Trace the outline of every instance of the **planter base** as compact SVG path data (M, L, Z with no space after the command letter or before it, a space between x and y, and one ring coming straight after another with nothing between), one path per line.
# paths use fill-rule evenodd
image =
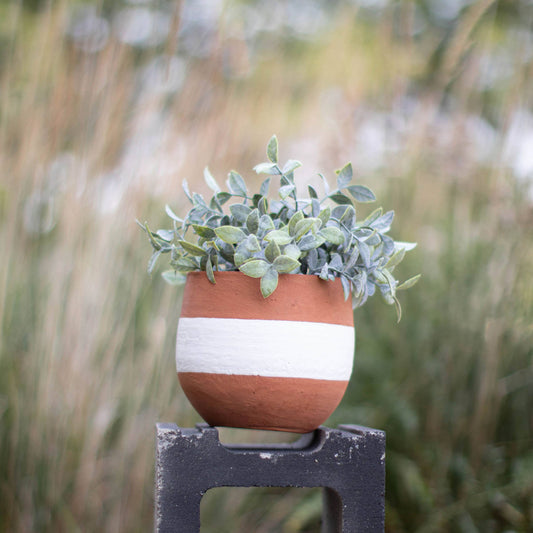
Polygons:
M212 426L234 427L306 433L312 431L325 422L339 404L348 385L348 381L342 381L296 378L288 378L184 372L179 372L178 377L188 399L205 421Z

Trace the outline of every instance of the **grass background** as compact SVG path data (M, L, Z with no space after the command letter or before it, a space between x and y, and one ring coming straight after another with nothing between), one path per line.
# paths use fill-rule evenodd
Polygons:
M420 285L401 295L405 318L396 326L394 310L374 300L354 313L358 335L355 371L348 393L328 424L355 423L387 430L387 532L525 532L533 530L533 118L533 7L527 1L484 1L236 2L55 2L3 0L0 4L0 387L0 530L8 532L147 531L153 527L154 422L170 420L187 427L199 421L181 392L173 370L173 346L181 293L145 273L150 248L133 220L149 220L154 227L165 222L162 206L168 202L177 213L186 206L181 179L203 193L202 169L207 164L220 183L232 167L260 186L250 168L264 158L264 146L274 131L278 135L282 159L302 159L301 182L315 183L319 170L328 175L351 159L359 182L375 189L379 204L397 211L392 236L420 244L401 267L405 277L422 272ZM207 495L202 505L203 531L319 532L320 494L316 490L220 490ZM223 432L227 440L266 439L267 435Z

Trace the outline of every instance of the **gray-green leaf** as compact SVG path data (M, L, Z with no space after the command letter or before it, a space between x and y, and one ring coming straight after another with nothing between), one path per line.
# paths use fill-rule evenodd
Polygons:
M329 270L328 272L329 266L327 262L322 266L322 268L319 275L320 278L327 281L329 278L328 273L329 275Z
M158 251L154 251L148 263L148 273L151 274L154 268L157 261L161 254L161 250L156 250Z
M394 217L394 211L389 211L380 217L371 224L371 227L381 232L385 232L389 230Z
M302 165L301 161L291 159L287 161L282 170L283 174L288 174L292 172L297 168L301 167Z
M197 260L194 260L189 257L182 256L184 257L180 257L171 263L171 267L172 266L177 270L181 272L187 272L197 270L199 269L199 264L198 266Z
M207 252L202 248L201 247L184 240L179 240L177 241L185 251L194 256L203 256L207 255Z
M385 277L389 286L392 296L395 296L396 289L397 283L394 277L387 268L383 268L382 270L383 274Z
M273 265L276 270L280 273L289 273L291 272L300 266L300 262L292 258L287 255L280 255L274 260Z
M252 233L256 234L259 228L259 211L258 209L254 209L248 216L246 220L246 226L248 230L251 234Z
M182 223L184 221L178 217L170 207L168 204L166 205L165 206L165 211L169 217L178 222Z
M294 236L296 231L296 226L300 221L304 219L304 213L301 211L296 211L289 221L288 226L290 236Z
M217 201L222 205L229 200L232 196L230 193L223 191L218 193L217 192L216 197Z
M286 199L295 189L296 188L294 185L290 184L291 185L285 185L279 188L279 195L282 200Z
M354 207L351 205L347 205L346 209L340 219L340 223L341 222L349 228L351 229L355 221L356 212Z
M281 255L280 247L279 246L275 241L271 241L267 246L265 249L265 256L268 261L273 262L277 257Z
M174 236L174 231L172 230L159 229L158 231L157 229L156 235L162 239L167 242L171 242L173 240Z
M238 173L234 171L230 171L228 175L228 184L231 191L236 195L245 197L247 194L247 190L246 185L242 177Z
M299 241L298 246L301 251L308 251L318 247L322 245L325 241L325 239L319 235L306 235Z
M291 236L289 236L288 232L283 230L273 230L265 235L264 239L269 242L276 242L280 246L284 245L289 244L292 240Z
M245 223L252 210L251 208L242 204L234 204L230 206L230 211L233 217L240 223Z
M351 205L352 203L351 199L347 196L341 193L334 193L330 195L329 194L329 198L338 204L343 205L347 204Z
M394 247L396 250L403 249L407 252L412 250L416 248L417 244L418 243L406 242L397 241L394 243Z
M361 257L366 268L370 268L370 251L368 246L365 242L359 241L357 244L359 251Z
M261 246L259 241L255 235L251 233L243 242L248 252L253 253L258 252L261 250Z
M388 269L392 269L395 267L404 259L406 252L404 248L400 249L392 255L388 261L385 266Z
M156 251L161 249L162 248L161 243L160 243L155 239L154 235L149 228L147 222L145 222L144 227L145 230L153 247Z
M329 183L323 174L319 173L318 176L322 179L324 188L326 195L329 195L330 189Z
M194 205L202 207L207 207L207 205L202 195L198 193L193 193L192 198L193 196L193 201Z
M397 314L397 322L398 324L401 320L402 316L402 310L401 305L397 297L395 295L394 298L394 302Z
M361 185L355 185L347 187L347 189L357 202L372 202L376 200L376 197L372 190L365 186Z
M270 269L270 264L263 260L258 259L254 259L246 262L239 267L240 271L249 276L255 278L259 278L265 275L265 273Z
M237 268L238 267L241 266L246 260L250 259L250 254L245 250L243 250L242 253L240 251L236 251L233 257L233 262Z
M186 276L177 272L173 270L167 270L162 273L162 276L164 280L168 283L172 285L180 285L184 283L185 283L186 277Z
M353 267L356 263L359 256L359 250L355 245L348 260L344 267L345 270L348 270Z
M294 236L297 241L303 237L307 233L312 230L318 229L323 224L319 218L315 218L309 217L310 218L305 218L296 223L295 230L295 236Z
M401 283L397 288L397 290L404 290L408 289L412 287L418 282L421 277L421 274L419 274Z
M320 203L318 199L312 198L314 199L311 199L312 212L312 216L314 217L318 217L319 213L320 213L321 209Z
M204 179L208 187L216 193L220 192L221 190L216 181L210 172L208 168L209 167L205 167L204 172Z
M331 210L329 207L325 207L327 208L322 209L318 215L317 217L321 220L323 227L330 218L331 214Z
M222 207L219 201L218 200L216 195L214 195L211 199L209 203L209 206L212 211L219 211L221 214L222 212Z
M342 287L343 287L344 298L346 301L349 297L351 293L351 282L346 276L342 275L341 278Z
M268 193L270 183L271 179L272 178L268 177L262 182L259 193L261 196L266 197Z
M214 276L213 269L213 267L210 256L208 256L206 264L206 274L210 282L214 284L216 283Z
M260 284L261 292L264 298L266 298L272 294L276 288L278 283L278 273L275 268L271 267L266 272L262 277Z
M301 254L302 253L297 245L293 244L288 244L290 245L285 246L283 250L283 255L287 255L293 259L297 260L300 258Z
M273 222L269 215L265 214L263 215L262 215L259 221L259 231L265 231L263 232L269 231L275 229L274 223Z
M262 174L279 175L280 173L276 164L272 163L260 163L254 167L254 171L258 174Z
M365 226L369 226L382 215L383 209L380 207L376 209L367 217L362 222L357 225L363 227Z
M259 201L257 205L257 207L259 211L260 214L263 215L267 214L268 210L268 203L267 198L263 196Z
M198 225L193 223L192 227L196 234L203 238L209 239L213 239L215 236L215 232L213 229L206 226Z
M193 202L191 193L190 192L187 180L185 178L182 183L182 187L187 197L191 202L191 203Z
M216 235L225 242L229 244L235 244L241 242L245 237L246 239L246 234L239 228L227 225L215 229Z
M349 163L337 172L337 185L338 189L342 189L346 187L351 181L353 176L353 171L351 163Z
M345 238L343 233L340 229L336 227L331 226L327 227L321 229L320 233L325 239L335 245L340 245L344 243Z
M273 135L270 140L267 147L267 156L269 160L273 163L277 163L278 161L278 141L276 135Z

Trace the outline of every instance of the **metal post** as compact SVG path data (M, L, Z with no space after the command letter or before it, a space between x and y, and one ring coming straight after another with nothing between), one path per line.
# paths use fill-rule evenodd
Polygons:
M208 489L219 487L324 487L323 533L375 533L384 531L385 449L385 432L353 425L343 425L335 429L321 427L292 444L254 445L225 445L220 442L217 429L200 423L196 428L180 428L174 424L157 424L156 486L155 493L155 532L160 533L198 533L200 529L200 500Z

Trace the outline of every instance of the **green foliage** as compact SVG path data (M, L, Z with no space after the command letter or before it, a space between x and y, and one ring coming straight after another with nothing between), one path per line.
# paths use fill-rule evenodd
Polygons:
M149 263L149 273L162 254L169 254L171 268L176 272L206 271L210 280L215 283L214 271L240 271L249 276L261 279L261 292L267 298L277 287L278 275L287 273L316 275L325 280L341 277L346 299L352 294L354 307L363 305L378 289L386 303L396 305L399 320L401 316L401 308L396 295L397 290L412 287L420 277L416 276L400 284L393 274L394 270L414 244L397 242L387 235L394 217L393 210L383 214L381 207L363 221L357 221L355 202L373 202L377 198L367 186L352 185L353 170L350 162L337 172L336 189L332 190L323 176L326 194L321 198L313 187L308 186L309 198L299 198L293 171L301 166L300 161L290 160L281 168L278 163L278 139L273 135L267 146L268 161L254 166L256 172L279 177L277 199L266 198L272 178L264 180L258 194L250 194L244 179L235 171L229 172L227 184L229 191L223 193L208 168L204 172L205 183L215 193L208 202L199 194L190 192L186 180L182 186L192 207L183 220L166 205L166 213L172 220L173 227L152 232L147 223L139 225L147 234L154 252ZM166 281L176 284L183 276L171 275L167 270L163 276ZM231 199L238 201L225 210L222 205Z

